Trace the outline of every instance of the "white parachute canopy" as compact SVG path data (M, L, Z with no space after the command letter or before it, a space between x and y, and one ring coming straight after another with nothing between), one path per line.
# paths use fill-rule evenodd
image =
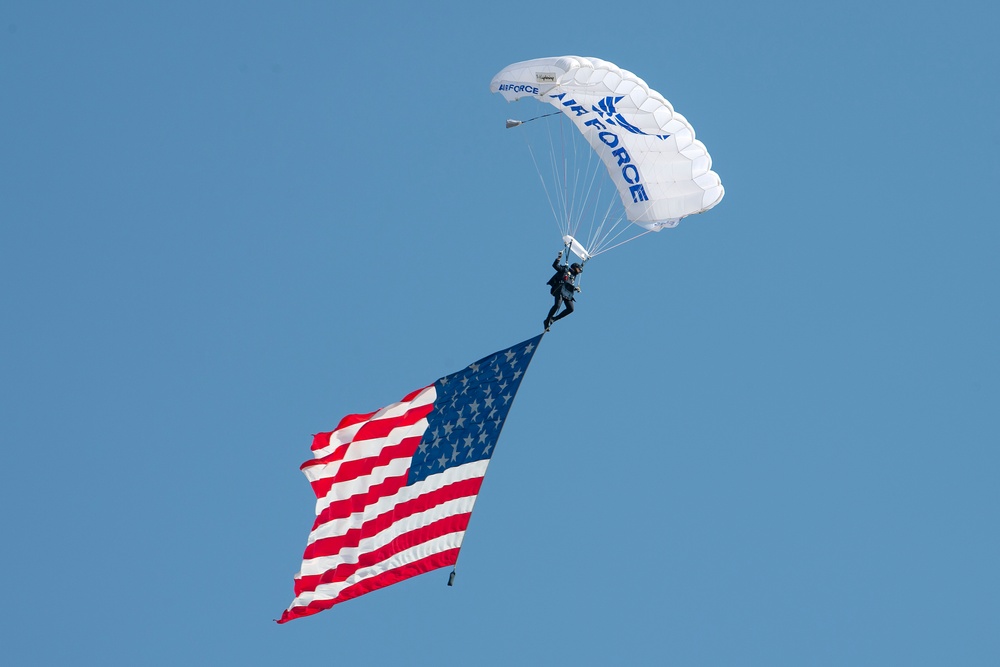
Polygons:
M567 56L524 61L507 66L493 78L490 88L512 102L528 96L556 108L552 115L570 121L592 150L574 152L567 149L564 136L549 131L550 157L542 160L531 150L540 175L545 183L544 167L556 185L548 195L562 235L580 239L580 225L589 219L591 228L586 241L579 241L590 257L609 249L622 232L616 229L621 217L649 232L676 226L681 218L708 210L722 200L724 192L719 176L712 170L711 157L686 119L674 110L668 101L634 74L597 58ZM598 202L600 185L590 164L604 165L624 209L618 221L610 207ZM523 126L527 121L507 120L507 128Z

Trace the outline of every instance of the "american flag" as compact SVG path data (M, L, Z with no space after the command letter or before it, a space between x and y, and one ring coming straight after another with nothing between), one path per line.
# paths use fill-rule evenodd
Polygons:
M277 621L281 623L316 613L344 601L431 570L455 565L483 477L517 390L542 334L486 357L375 412L345 416L334 431L315 435L312 447L314 458L301 466L317 497L316 518L309 536L300 572L295 577L293 602Z

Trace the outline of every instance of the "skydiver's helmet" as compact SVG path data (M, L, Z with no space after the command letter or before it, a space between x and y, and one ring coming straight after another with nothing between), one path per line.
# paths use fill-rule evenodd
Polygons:
M570 269L573 273L575 275L582 273L583 269L582 265L578 263L574 263L570 265Z

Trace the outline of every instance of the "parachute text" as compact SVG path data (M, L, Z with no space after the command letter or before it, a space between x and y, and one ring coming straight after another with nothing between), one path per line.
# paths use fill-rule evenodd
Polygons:
M525 84L501 84L498 89L499 92L524 92L535 95L539 95L539 88Z
M639 170L633 163L630 155L624 146L620 147L620 137L597 117L591 117L582 122L584 126L595 128L598 132L598 137L602 143L612 150L612 155L617 159L617 166L621 168L621 176L628 185L628 189L634 203L648 200L648 196L642 183ZM573 99L565 99L565 92L551 96L558 100L578 117L586 115L599 110L594 107L589 111Z

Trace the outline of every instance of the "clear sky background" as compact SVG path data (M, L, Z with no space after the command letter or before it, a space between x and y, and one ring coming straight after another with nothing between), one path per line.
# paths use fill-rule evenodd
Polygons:
M8 2L0 4L0 517L0 651L6 664L670 665L1000 665L998 249L998 12L990 2L504 2L469 6L448 2ZM728 192L719 207L589 263L577 312L544 337L498 445L464 545L455 587L442 569L280 627L272 622L290 604L315 499L300 471L314 432L329 430L347 413L372 411L487 354L537 334L550 301L545 284L560 240L529 157L502 121L534 112L488 92L491 76L514 61L567 54L601 57L639 74L691 120Z

